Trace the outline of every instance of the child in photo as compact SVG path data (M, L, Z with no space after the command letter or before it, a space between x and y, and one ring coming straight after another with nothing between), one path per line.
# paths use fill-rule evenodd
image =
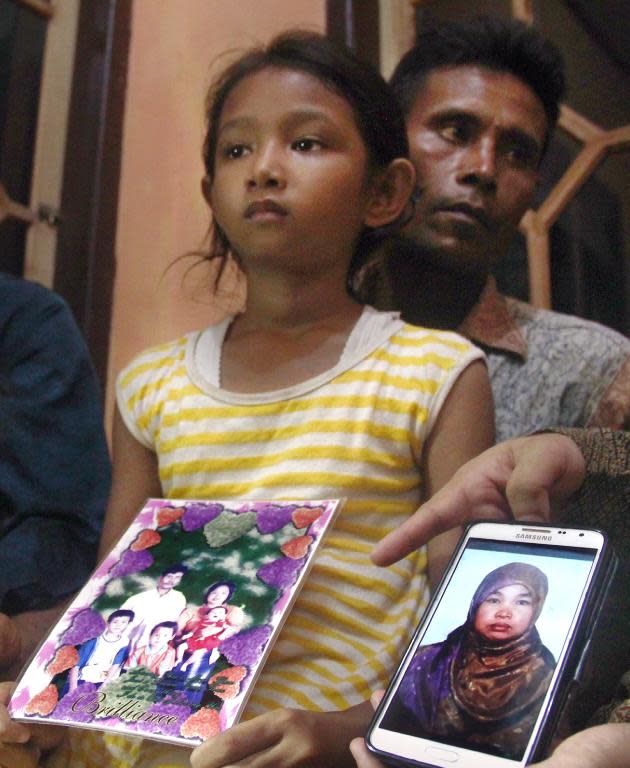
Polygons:
M178 659L181 663L180 667L182 671L192 670L192 675L206 654L210 653L209 662L213 661L218 655L217 649L222 640L221 636L227 625L227 618L228 612L226 606L217 606L209 611L205 620L199 623L197 627L178 647L177 651ZM187 654L186 660L182 662L183 655Z
M130 668L141 666L147 667L153 673L160 676L172 669L176 661L176 650L171 644L177 630L177 622L167 621L155 625L150 632L148 645L139 647L130 656L126 666Z
M122 666L127 660L129 649L129 640L126 633L130 624L134 618L134 614L131 610L119 609L110 614L107 619L107 626L100 636L87 641L79 647L79 663L69 671L68 688L70 692L76 690L78 686L84 683L93 683L99 686L108 681L117 677Z

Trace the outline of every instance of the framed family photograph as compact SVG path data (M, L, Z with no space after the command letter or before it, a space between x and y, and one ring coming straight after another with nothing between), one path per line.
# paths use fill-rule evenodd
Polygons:
M150 499L57 623L19 679L9 707L13 718L120 732L192 746L236 724L260 670L305 579L321 542L340 508L341 500L305 501L211 501Z

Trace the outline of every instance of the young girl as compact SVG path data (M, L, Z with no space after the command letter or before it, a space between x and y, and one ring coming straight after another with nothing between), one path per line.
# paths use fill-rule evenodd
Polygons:
M204 620L200 621L195 629L185 637L178 647L177 652L177 661L181 662L180 669L184 671L191 670L194 675L206 653L210 655L210 662L214 662L214 653L222 641L222 634L228 625L227 617L228 611L225 606L217 606L209 611ZM184 661L184 653L188 654Z
M210 257L223 261L232 253L248 276L246 310L222 323L143 353L120 375L114 435L115 480L101 548L107 551L148 496L201 498L347 498L347 502L292 611L256 685L242 723L192 752L192 766L333 766L353 764L347 745L353 736L363 734L372 713L368 694L386 683L426 603L429 575L435 579L449 554L453 536L441 537L388 571L373 566L369 554L377 541L412 514L423 498L440 487L463 462L492 443L493 420L489 384L481 353L457 335L406 326L396 315L360 306L351 293L353 279L372 241L404 220L414 179L402 116L379 74L317 35L293 34L245 55L223 73L209 93L203 192L215 219ZM186 765L188 757L164 746L76 730L58 765L87 766Z

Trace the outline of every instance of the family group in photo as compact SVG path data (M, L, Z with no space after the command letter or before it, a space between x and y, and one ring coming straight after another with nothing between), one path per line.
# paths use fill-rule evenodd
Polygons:
M203 682L208 680L219 657L221 642L239 632L245 615L241 607L228 603L236 587L232 582L222 581L211 584L203 594L203 604L197 607L187 606L184 594L176 588L188 570L183 564L175 564L163 570L155 587L130 596L122 605L107 616L107 626L100 635L81 644L78 649L79 661L69 672L67 689L71 692L84 683L91 683L99 687L137 667L144 667L163 680L158 687L159 699L174 690L188 691L189 682L196 678L197 682L195 692L187 695L191 704L199 704L204 694Z

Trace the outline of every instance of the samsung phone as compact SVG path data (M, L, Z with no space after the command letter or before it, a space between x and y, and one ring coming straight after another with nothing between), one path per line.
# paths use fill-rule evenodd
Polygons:
M457 768L517 768L541 757L558 716L579 673L592 624L597 614L616 563L604 533L595 530L508 523L481 522L468 526L371 724L366 740L369 749L387 764Z

